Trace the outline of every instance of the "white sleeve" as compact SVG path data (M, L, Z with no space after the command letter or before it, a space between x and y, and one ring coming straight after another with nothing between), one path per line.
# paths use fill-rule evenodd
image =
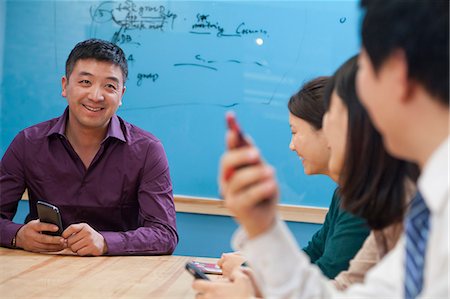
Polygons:
M355 284L348 288L345 294L349 298L404 298L404 293L403 289L404 283L404 238L402 237L397 243L394 249L388 254L374 267L366 273L364 284Z
M319 268L311 264L307 255L300 250L285 223L277 219L276 224L266 233L251 240L247 240L242 230L238 231L233 238L233 245L248 259L248 263L254 270L257 282L265 298L325 298L330 297L330 289L327 278L323 276Z
M250 240L247 239L242 229L237 232L233 239L233 246L240 251L248 260L249 265L253 268L257 282L265 298L377 298L381 297L388 298L398 298L404 296L401 288L402 284L401 262L402 258L401 243L381 262L368 272L365 285L357 284L342 292L338 291L334 286L328 283L328 279L323 275L318 267L310 263L308 256L299 248L289 230L284 222L277 220L276 224L267 232L262 235Z

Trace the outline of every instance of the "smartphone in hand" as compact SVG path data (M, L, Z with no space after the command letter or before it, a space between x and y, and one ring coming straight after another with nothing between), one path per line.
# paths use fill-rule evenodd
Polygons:
M38 201L37 204L37 211L40 222L53 224L58 226L58 231L54 232L46 231L41 232L44 234L55 236L59 236L62 234L63 230L62 222L60 213L58 208L55 206L51 204L42 201Z
M229 130L233 131L237 136L238 139L236 147L237 148L248 146L250 145L248 141L245 139L244 135L237 122L235 114L232 112L228 112L226 115L226 119L227 125ZM230 168L224 173L224 177L225 181L229 181L229 180L237 169L242 168L250 165L244 165L236 169ZM257 205L265 205L270 203L270 198L265 199L263 200ZM256 164L261 163L261 161L259 161L251 164Z
M204 262L196 261L193 260L192 263L198 267L203 273L208 274L222 275L222 270L217 264L213 263L208 263Z
M210 280L203 271L198 268L193 262L187 262L185 266L186 270L193 275L195 279L199 279Z
M238 148L250 145L249 144L245 138L244 135L237 122L235 114L232 112L228 112L226 115L226 121L228 129L236 134L238 139L236 147L237 148ZM230 168L225 172L224 177L225 180L228 181L234 173L235 169ZM240 168L244 167L243 165L242 167L238 167Z
M226 120L229 131L230 130L236 133L238 137L238 143L236 147L241 147L249 145L249 144L245 138L244 139L244 135L237 122L235 114L232 112L228 112L226 115Z

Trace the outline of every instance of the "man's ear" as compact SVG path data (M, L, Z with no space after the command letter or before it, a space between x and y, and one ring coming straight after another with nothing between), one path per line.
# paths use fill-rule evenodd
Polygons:
M68 83L68 78L67 80L66 76L63 76L61 80L62 88L61 96L66 97L67 95L66 87Z
M120 101L119 106L122 106L122 99L126 89L126 86L123 86L121 97Z
M387 71L390 72L390 80L392 80L392 84L395 84L395 96L400 99L402 103L408 102L413 98L412 93L414 92L415 86L414 81L409 78L408 71L408 63L406 55L404 50L396 49L398 50L394 50L388 59L388 66Z

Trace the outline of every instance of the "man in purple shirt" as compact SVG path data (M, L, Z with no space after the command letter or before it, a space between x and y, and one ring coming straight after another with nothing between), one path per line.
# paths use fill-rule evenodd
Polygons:
M156 137L126 122L115 114L121 103L128 71L127 62L122 49L109 42L93 39L78 43L67 58L66 73L62 80L62 95L68 100L68 106L62 116L36 125L21 131L12 142L3 157L0 166L0 245L35 252L52 252L67 249L81 256L94 255L171 254L175 249L178 239L171 181L167 159L162 145ZM36 203L39 199L59 207L61 214L64 230L61 236L52 236L40 233L44 231L58 231L55 225L38 222ZM28 190L30 211L24 226L12 222L19 201L26 188Z

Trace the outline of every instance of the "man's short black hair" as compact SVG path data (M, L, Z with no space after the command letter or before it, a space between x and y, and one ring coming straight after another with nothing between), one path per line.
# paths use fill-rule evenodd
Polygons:
M437 97L445 105L449 106L449 0L391 0L387 1L373 0L362 0L361 5L365 10L365 15L362 27L362 43L376 71L381 67L386 58L396 50L399 49L404 51L408 65L408 74L409 78L417 81L433 96Z
M66 63L66 77L68 80L72 72L77 61L81 59L94 59L100 61L109 62L119 66L122 72L124 83L127 79L128 73L128 67L126 58L124 53L122 49L116 45L110 42L98 39L89 39L79 43L73 48L68 57Z

